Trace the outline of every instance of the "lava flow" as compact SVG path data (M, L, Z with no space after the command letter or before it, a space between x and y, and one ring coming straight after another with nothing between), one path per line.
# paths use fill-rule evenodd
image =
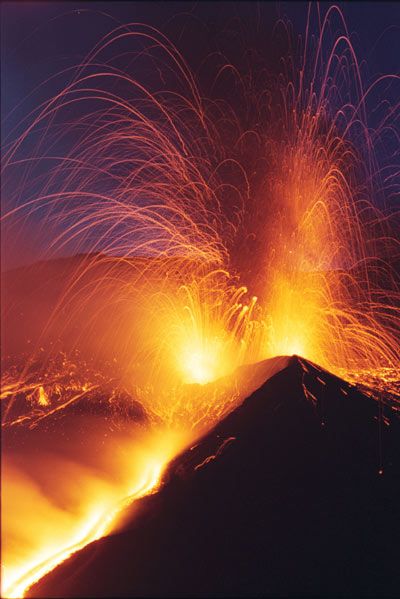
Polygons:
M4 272L2 423L4 433L2 503L2 593L8 597L22 597L28 587L77 550L108 533L124 505L156 490L164 467L177 453L216 423L256 388L244 366L270 358L298 354L354 384L378 388L378 396L398 408L400 346L397 217L391 190L396 173L393 154L381 150L386 136L393 133L398 106L382 101L374 112L370 103L400 81L390 74L366 85L341 11L333 5L322 14L310 5L305 35L297 46L288 23L279 20L272 42L282 49L279 66L249 64L245 73L228 61L216 66L212 86L196 78L175 45L161 32L148 25L130 23L109 31L77 67L60 75L68 79L50 99L40 102L6 141L3 154L3 237L10 254L23 246L27 228L37 250L32 265Z
M57 541L54 546L42 548L42 555L35 554L35 559L30 563L24 560L22 568L12 567L3 580L4 595L11 598L18 598L23 597L26 590L35 582L72 554L88 544L104 536L120 511L131 502L156 490L162 469L163 463L160 459L160 463L153 466L149 465L143 466L144 475L137 488L131 490L126 496L125 501L116 503L117 498L109 504L105 504L90 512L83 515L83 522L77 533L70 536L66 533L63 541L69 543L61 548ZM145 471L147 466L149 472Z
M29 428L18 429L18 421L3 431L3 479L2 496L3 540L2 579L3 597L22 597L27 588L74 552L107 533L119 512L135 500L156 490L163 468L182 446L183 436L169 431L147 431L131 420L114 419L114 427L105 425L100 416L93 413L64 415L64 423L54 422L44 425L40 418ZM46 414L51 421L50 409ZM50 442L52 450L47 449Z

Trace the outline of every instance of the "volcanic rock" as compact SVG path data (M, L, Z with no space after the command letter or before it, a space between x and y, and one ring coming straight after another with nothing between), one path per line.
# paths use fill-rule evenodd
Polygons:
M31 588L28 597L111 597L300 596L396 596L400 591L400 421L392 409L362 393L355 387L302 359L292 356L285 368L270 378L207 434L180 455L168 466L160 492L144 498L135 504L134 514L117 533L93 543L73 556Z

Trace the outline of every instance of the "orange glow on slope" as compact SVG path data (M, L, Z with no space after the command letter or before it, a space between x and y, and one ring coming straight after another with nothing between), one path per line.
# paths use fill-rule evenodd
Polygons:
M138 454L138 448L125 440L123 447L124 461L117 460L114 466L121 472L123 463L125 470L125 484L112 484L105 479L91 480L72 466L72 475L80 478L80 505L82 510L80 514L63 510L63 516L57 514L49 503L46 509L45 498L38 494L34 494L25 483L25 505L29 496L35 503L35 509L30 516L20 512L18 527L26 527L23 534L30 543L18 548L18 553L13 555L13 548L6 545L2 567L2 596L12 598L23 597L27 589L35 582L75 552L108 533L118 514L127 506L139 498L156 491L164 467L181 446L176 435L165 432L155 442L145 443L148 447L146 452L142 446ZM9 468L5 467L2 513L2 519L8 529L11 510L17 509L16 505L10 503L13 499L12 479L10 480ZM43 507L47 512L51 534L46 535L46 523L41 514ZM136 474L129 465L128 455L136 464ZM63 462L54 461L54 467L63 468ZM134 486L129 487L129 479L134 480L136 476L137 480Z
M130 502L146 495L155 490L163 467L159 464L150 468L150 472L145 474L143 482L139 484L138 488L132 491L125 500L119 503L99 506L85 516L83 525L75 537L68 541L66 546L61 549L59 545L45 551L30 564L23 563L24 572L18 571L11 572L9 577L6 572L3 577L3 597L16 598L23 597L27 589L34 583L75 552L106 534L109 527L121 509Z

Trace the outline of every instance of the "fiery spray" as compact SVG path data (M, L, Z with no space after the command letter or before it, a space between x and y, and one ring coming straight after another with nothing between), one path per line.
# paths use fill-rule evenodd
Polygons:
M249 392L249 384L233 373L239 366L270 357L298 353L347 378L382 376L389 380L399 362L399 292L388 257L399 256L390 228L394 217L392 207L374 201L384 177L391 181L396 173L380 170L373 154L399 106L388 107L378 127L369 127L367 109L368 95L385 81L395 84L395 78L381 79L365 90L358 65L340 10L328 8L316 37L311 37L312 16L310 7L303 46L284 55L282 72L251 88L252 77L239 77L253 123L242 127L238 107L221 98L205 99L186 63L172 43L152 27L134 24L119 27L100 41L58 94L30 115L23 134L6 148L3 166L7 209L2 223L12 231L25 219L46 215L40 233L51 257L55 251L84 252L63 282L54 307L22 368L6 371L4 423L7 427L32 426L67 410L107 384L110 406L126 406L128 400L140 402L154 428L167 426L178 434L179 442L166 441L164 458L155 460L151 452L141 467L152 472L146 491L154 486L164 462L184 444L178 432L193 429L192 438L211 425ZM82 534L92 517L90 492L79 516L79 535L68 538L59 553L43 541L39 548L48 566L35 565L41 575L74 550L106 532L104 521ZM165 74L161 82L145 85L121 67L121 51L132 43L135 60L149 61L153 71ZM80 355L66 381L56 366L55 337L69 356ZM32 564L25 556L9 579L20 581L5 588L20 592L35 579L25 577ZM110 511L132 492L125 487L113 486ZM75 377L88 354L96 364L85 377ZM329 22L338 18L344 32L329 39ZM18 174L19 183L12 192L9 183ZM69 150L60 156L58 148L67 145ZM122 465L114 464L109 471L115 473ZM254 140L249 159L248 139ZM30 160L21 158L30 147ZM31 398L22 409L21 398Z

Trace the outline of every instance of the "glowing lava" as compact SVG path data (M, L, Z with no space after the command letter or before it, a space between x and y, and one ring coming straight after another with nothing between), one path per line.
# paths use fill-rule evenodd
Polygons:
M145 443L139 452L132 442L124 441L123 450L136 465L137 481L133 488L127 486L107 483L107 479L95 481L85 480L79 471L75 470L75 476L80 477L81 492L80 503L83 509L82 513L65 513L64 520L68 525L61 528L61 516L52 516L50 510L48 514L53 526L58 522L59 528L53 530L53 534L42 538L41 529L45 527L45 522L39 518L44 499L37 495L35 499L26 486L26 500L30 493L36 504L30 520L21 513L19 526L23 526L25 521L28 544L24 547L19 547L19 556L14 556L14 561L9 559L13 549L7 545L2 567L2 597L21 598L30 586L76 551L107 534L121 511L137 499L157 490L164 467L181 446L176 435L165 432L155 442ZM10 530L9 522L12 505L9 468L5 464L4 468L7 478L3 491L2 516L7 522L7 529ZM125 457L125 480L134 479L135 474ZM61 460L54 462L54 467L64 469L64 476L66 471ZM145 445L149 446L147 452L142 450ZM116 467L121 471L121 461ZM15 529L10 532L15 535Z
M102 392L102 408L110 419L115 403L129 414L134 401L140 401L150 421L193 436L212 424L244 395L239 383L224 378L243 365L281 354L299 354L350 380L369 381L372 373L393 372L399 365L399 290L389 258L397 255L397 243L390 228L394 207L378 208L375 203L384 182L394 180L391 155L380 168L374 154L397 109L383 100L381 125L370 128L366 107L370 92L378 93L375 83L364 89L358 64L340 9L330 6L313 31L310 6L305 39L294 56L287 50L279 77L259 73L240 76L240 69L220 69L214 79L235 70L234 90L245 89L244 98L221 98L203 93L176 47L152 26L125 24L105 36L69 78L66 87L31 113L23 135L5 147L2 170L7 202L1 224L9 231L10 245L24 242L24 223L43 215L38 245L56 253L84 254L65 272L57 261L46 291L31 303L29 295L10 299L10 309L24 302L34 324L48 298L50 306L33 338L31 353L21 366L21 353L11 374L4 372L3 426L32 429L61 417L74 407L89 409L95 392ZM86 490L64 520L55 513L55 527L46 527L46 515L52 513L48 495L41 496L43 512L24 514L30 497L38 497L36 481L8 473L9 498L2 489L5 518L19 542L5 550L3 592L14 598L73 552L104 534L126 498L136 498L155 489L163 467L183 444L169 441L137 461L134 473L109 452L105 488L85 475ZM154 72L154 81L145 83L120 66L130 41L135 48L138 41L144 46L125 64L144 61L137 73ZM76 348L99 363L101 374L89 382L71 358ZM74 464L69 479L52 486L47 478L47 493L58 491L66 503L80 465ZM26 338L19 308L9 336ZM101 462L103 439L95 436L90 458ZM66 359L51 371L59 340ZM294 47L288 29L279 22L289 49ZM71 445L68 449L82 463L87 456ZM53 448L48 437L43 454L49 458ZM113 380L114 388L103 393L105 380ZM28 292L41 287L37 276ZM328 35L330 20L334 21L334 35ZM210 388L207 383L222 379L223 383ZM5 541L14 536L2 528ZM393 79L380 77L377 86ZM91 423L86 436L97 429ZM59 469L51 462L51 475ZM17 504L18 515L9 518Z

